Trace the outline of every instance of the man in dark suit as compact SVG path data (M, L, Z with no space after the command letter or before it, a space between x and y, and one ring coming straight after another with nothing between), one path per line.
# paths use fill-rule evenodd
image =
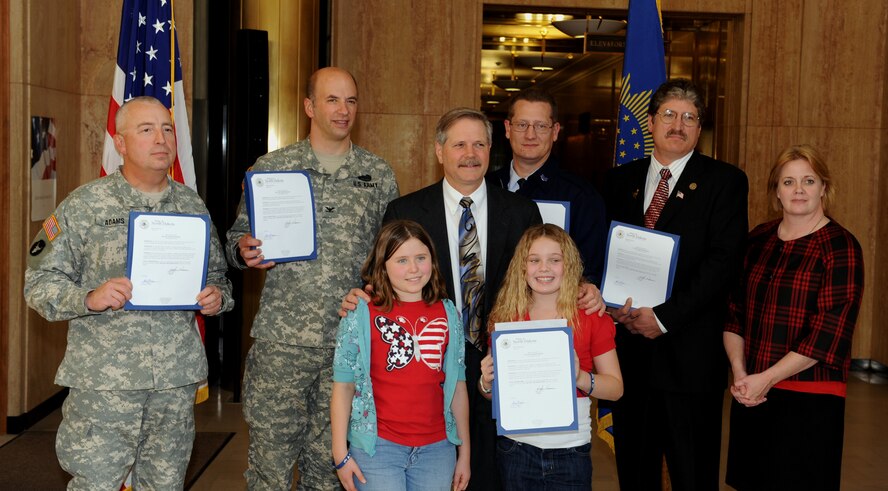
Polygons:
M748 229L747 208L748 181L744 173L735 166L704 156L694 150L701 132L700 122L705 113L701 96L690 80L674 80L662 84L652 97L647 120L654 140L653 155L611 170L605 192L608 218L681 236L680 248L671 297L660 305L630 309L631 301L612 314L618 323L617 348L624 379L625 392L613 411L616 455L620 484L622 490L660 490L662 461L665 455L673 490L716 490L719 486L721 421L727 362L722 348L722 334L728 294L737 277L742 263L743 247Z
M589 282L599 286L602 274L606 236L606 228L604 201L592 185L580 177L561 169L557 158L551 155L553 146L559 135L560 125L557 119L557 104L553 96L542 89L531 88L513 95L509 102L508 115L505 125L506 136L510 141L513 157L511 164L491 173L489 179L503 188L534 200L567 201L570 205L568 229L582 256L584 264L584 275Z
M384 221L407 219L419 222L430 235L436 248L441 272L445 279L449 298L453 299L459 309L466 307L460 279L459 227L464 208L459 203L464 198L471 198L470 209L474 218L481 248L480 266L483 273L483 284L469 323L476 333L466 333L466 378L469 395L472 469L469 489L488 490L500 488L495 460L496 432L491 412L491 403L479 394L480 362L487 351L487 318L518 241L528 227L542 222L539 211L532 201L504 190L495 184L485 183L484 176L488 169L492 127L484 114L468 108L457 108L444 115L437 124L435 149L437 158L443 167L444 180L392 201L385 212Z

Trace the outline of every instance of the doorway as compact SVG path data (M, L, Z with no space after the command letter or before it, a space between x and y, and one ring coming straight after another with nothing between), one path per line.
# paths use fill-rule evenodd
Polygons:
M607 170L613 166L626 31L627 10L590 10L535 7L531 13L524 7L485 5L483 11L481 63L481 108L494 123L494 153L491 157L491 168L496 169L511 162L511 153L502 125L511 95L524 88L535 86L550 91L557 101L561 132L554 149L565 169L588 180L600 189ZM737 37L741 17L712 14L691 15L662 12L667 78L689 78L701 88L708 112L698 146L701 152L716 158L730 159L737 155L736 136L727 135L727 128L735 127L740 97L729 97L739 83L728 75L738 73L741 53Z

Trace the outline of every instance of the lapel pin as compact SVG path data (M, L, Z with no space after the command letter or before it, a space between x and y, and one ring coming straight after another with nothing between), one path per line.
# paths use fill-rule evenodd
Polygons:
M547 182L549 179L546 175L542 174L540 176L540 180L543 182Z
M683 192L679 191L677 191L676 195L678 199L683 199L684 197L684 196Z
M690 182L689 189L691 190L695 190L697 187L697 183L693 182L691 184Z
M632 194L633 199L637 199L639 193L639 189L636 189Z

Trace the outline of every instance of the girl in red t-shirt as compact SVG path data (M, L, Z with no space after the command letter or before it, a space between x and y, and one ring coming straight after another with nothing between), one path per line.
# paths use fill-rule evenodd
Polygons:
M361 303L341 321L337 336L331 404L331 418L333 465L345 490L435 490L466 489L470 475L469 462L468 399L465 382L464 343L458 315L451 301L444 299L446 288L438 267L434 247L427 233L415 222L400 219L382 226L362 270L363 280L372 287L372 303Z
M591 489L591 396L601 399L615 400L622 396L623 383L614 343L615 327L609 316L586 315L576 304L583 271L582 260L575 244L566 232L557 225L545 224L530 227L519 241L490 317L489 329L493 331L495 323L522 320L566 319L573 330L579 429L574 431L499 436L497 443L497 460L503 487L510 490L559 489ZM482 375L478 382L482 393L490 394L494 377L492 356L488 354L482 362Z

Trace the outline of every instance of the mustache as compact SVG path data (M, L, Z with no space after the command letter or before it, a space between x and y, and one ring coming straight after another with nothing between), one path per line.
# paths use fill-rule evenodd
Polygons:
M667 132L667 133L666 137L677 136L681 137L683 140L687 140L687 136L685 132L679 129L672 129Z
M459 165L464 166L462 165L469 166L481 166L482 164L481 160L477 158L473 157L467 157L459 161Z

